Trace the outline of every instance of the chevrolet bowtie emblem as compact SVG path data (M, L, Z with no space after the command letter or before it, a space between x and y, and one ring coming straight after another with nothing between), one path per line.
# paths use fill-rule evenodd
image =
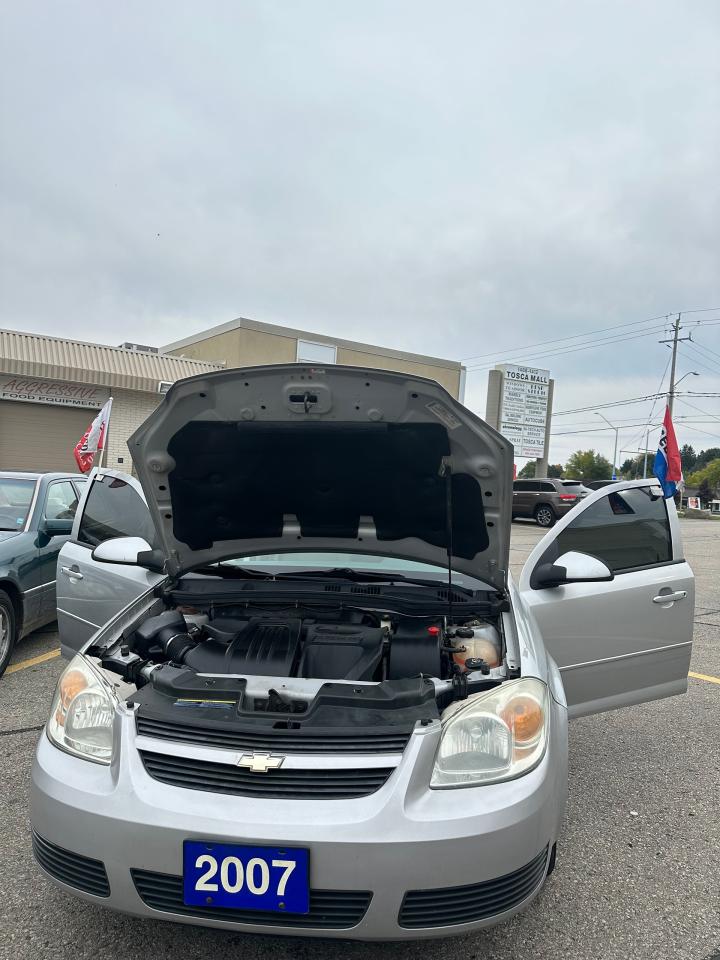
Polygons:
M278 769L283 763L285 758L281 756L274 756L267 753L255 752L251 754L243 754L237 762L237 766L245 768L254 773L267 773L268 771Z

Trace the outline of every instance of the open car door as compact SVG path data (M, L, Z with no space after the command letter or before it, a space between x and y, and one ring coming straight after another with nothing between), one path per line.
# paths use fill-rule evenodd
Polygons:
M686 692L691 653L694 609L694 575L684 556L674 501L665 499L654 480L621 482L598 490L565 516L536 546L522 570L519 586L520 601L541 635L546 648L560 668L571 717L594 713Z
M95 632L130 602L163 579L163 575L139 566L95 561L93 557L94 548L111 539L130 536L139 537L152 545L154 538L154 529L141 487L136 479L124 473L99 467L91 473L87 491L76 513L71 537L64 545L58 557L57 572L57 616L62 653L68 657L79 650Z

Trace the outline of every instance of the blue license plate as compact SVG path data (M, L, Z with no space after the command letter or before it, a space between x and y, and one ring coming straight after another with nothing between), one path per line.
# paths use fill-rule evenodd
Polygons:
M183 856L184 904L193 906L244 909L284 913L305 914L309 913L309 850L300 848L255 846L192 841L184 841Z

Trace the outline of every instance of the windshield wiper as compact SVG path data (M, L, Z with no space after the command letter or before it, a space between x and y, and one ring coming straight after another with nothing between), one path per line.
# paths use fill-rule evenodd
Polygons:
M326 570L313 570L279 573L269 579L286 581L325 580L325 579L344 580L355 583L383 583L391 585L396 583L417 585L430 587L434 589L445 589L446 585L444 579L435 580L396 573L389 573L385 574L374 571L363 571L350 568L333 568ZM454 585L454 589L472 596L473 591L467 588Z
M314 570L279 572L275 573L251 568L240 567L230 563L219 562L212 566L196 569L195 573L219 574L226 579L243 579L270 582L275 581L308 582L328 580L344 580L350 583L407 584L429 587L436 590L448 588L444 579L435 580L396 573L385 574L374 571L362 571L349 568L333 568L325 570ZM471 589L454 584L452 590L474 596Z

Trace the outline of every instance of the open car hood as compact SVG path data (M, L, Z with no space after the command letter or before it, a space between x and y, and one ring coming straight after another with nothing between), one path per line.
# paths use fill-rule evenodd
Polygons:
M169 574L176 576L209 563L235 557L293 551L317 551L382 555L448 566L448 498L452 507L452 568L503 589L508 567L511 514L513 445L459 403L436 382L399 373L342 366L323 367L289 364L220 371L177 382L145 423L130 437L129 448L155 524Z

